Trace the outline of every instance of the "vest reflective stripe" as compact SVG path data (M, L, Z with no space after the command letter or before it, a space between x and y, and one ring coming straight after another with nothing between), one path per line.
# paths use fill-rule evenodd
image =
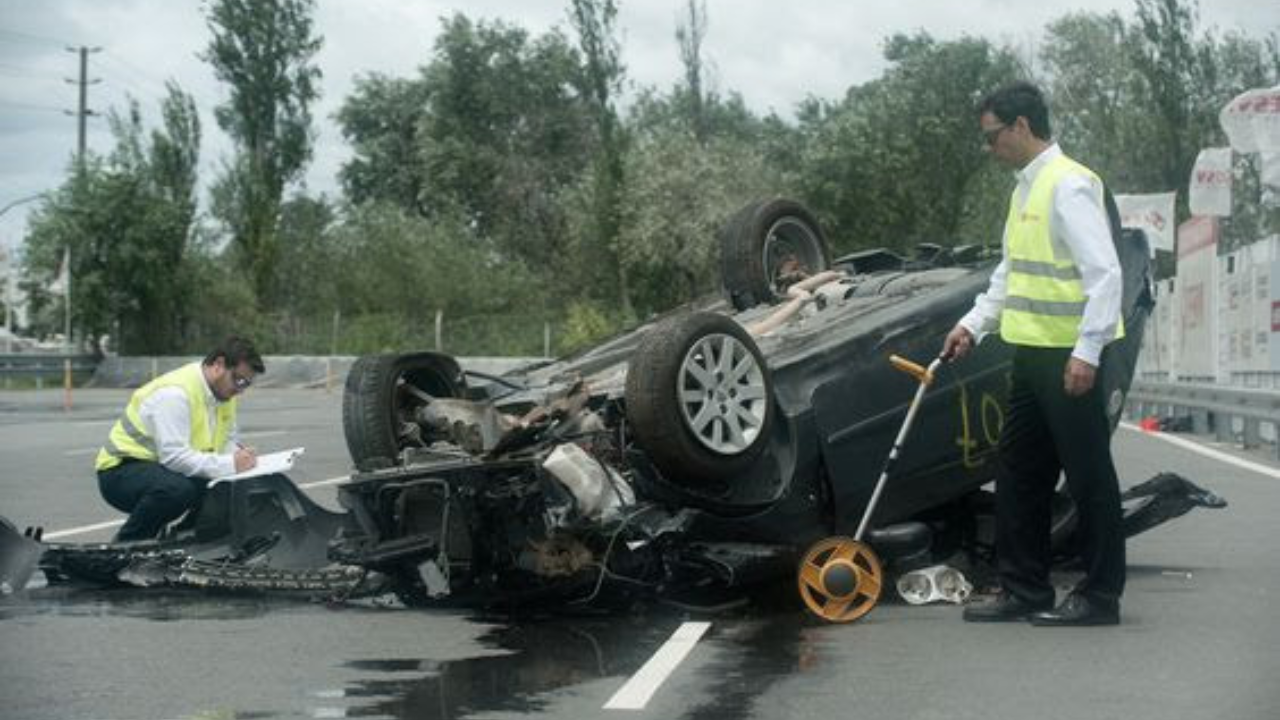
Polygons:
M1032 314L1059 317L1080 317L1085 307L1085 302L1067 301L1066 302L1033 300L1020 297L1013 297L1006 300L1005 308Z
M1080 279L1081 275L1078 269L1073 265L1069 267L1062 267L1049 263L1026 260L1010 260L1009 265L1010 270L1028 275L1066 280Z
M127 415L120 420L123 422L122 428L128 435L132 439L137 443L154 449L154 440L147 435L145 430L140 424L136 423L133 417Z
M1019 209L1016 188L1011 199L1006 225L1007 294L1000 322L1000 337L1012 344L1045 347L1071 347L1076 344L1087 299L1084 294L1080 271L1070 256L1058 257L1050 232L1054 193L1059 182L1069 174L1083 174L1093 179L1100 192L1101 182L1091 170L1063 155L1058 155L1042 168L1029 190L1024 205ZM1123 336L1122 322L1117 324L1116 338ZM1102 206L1100 195L1097 203Z
M238 399L217 405L215 427L210 431L208 419L208 408L205 397L207 384L204 379L201 363L195 362L162 375L135 391L120 419L114 424L106 443L97 455L95 467L99 472L117 466L126 458L155 462L159 459L155 439L147 432L139 412L142 403L154 392L164 387L179 387L185 392L190 412L189 445L200 452L215 452L227 443L235 416Z
M149 452L152 456L156 455L155 441L146 434L144 430L135 425L133 419L126 413L118 422L122 429L134 443L141 446ZM116 445L109 435L108 441L101 450L116 458L123 458L129 456L125 450Z

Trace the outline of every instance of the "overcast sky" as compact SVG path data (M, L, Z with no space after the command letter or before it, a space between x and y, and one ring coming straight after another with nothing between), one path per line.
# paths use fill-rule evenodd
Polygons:
M139 99L151 126L167 79L174 79L195 96L203 120L202 182L208 183L232 148L213 120L212 111L227 95L199 55L208 44L209 34L199 0L0 0L0 207L58 187L76 146L76 119L63 112L76 108L77 88L65 80L78 74L78 58L67 46L101 47L90 58L89 108L97 112L124 105L127 94ZM791 116L796 104L808 96L838 99L849 86L870 80L882 72L881 41L891 33L923 30L942 40L974 35L1013 44L1034 55L1046 23L1076 9L1133 16L1133 0L1068 0L1064 3L999 0L706 0L709 26L703 49L716 90L740 92L752 110ZM443 17L459 11L473 18L501 19L539 34L557 25L572 37L567 17L568 0L317 0L316 27L325 42L315 61L323 73L322 98L314 108L317 136L314 160L305 177L310 192L338 194L337 171L349 153L332 118L360 74L411 75L427 61ZM681 76L674 33L685 0L618 0L623 57L631 85L670 88ZM1280 3L1275 0L1201 0L1200 28L1243 29L1254 38L1280 28ZM26 214L35 203L20 203L0 216L0 246L15 247L24 231ZM106 152L112 145L104 118L90 118L87 144L91 150Z

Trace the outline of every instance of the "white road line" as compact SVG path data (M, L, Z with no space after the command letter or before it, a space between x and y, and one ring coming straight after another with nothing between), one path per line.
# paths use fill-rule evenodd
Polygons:
M76 527L57 531L44 533L42 537L46 540L54 540L116 527L124 524L123 518L118 520L107 521L85 526ZM336 484L348 480L350 476L345 475L323 480L299 485L299 489L305 489Z
M93 532L99 530L113 528L124 524L123 518L118 520L108 521L87 526L83 526L54 532L47 532L43 534L43 540L53 540L85 533Z
M621 710L643 710L658 688L683 660L710 626L710 622L686 622L679 627L668 640L613 696L603 707L604 709Z
M1125 422L1120 425L1126 429L1141 433L1155 439L1161 440L1213 459L1276 479L1280 479L1280 470L1263 464L1243 459L1184 438L1161 432L1148 432L1133 424Z

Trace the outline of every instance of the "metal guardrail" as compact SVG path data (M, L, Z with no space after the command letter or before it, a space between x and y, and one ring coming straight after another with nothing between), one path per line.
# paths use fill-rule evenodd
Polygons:
M1155 415L1167 417L1191 416L1193 432L1214 435L1223 442L1238 442L1247 448L1263 446L1262 428L1263 423L1271 425L1273 439L1280 434L1280 391L1194 383L1157 383L1134 380L1128 397L1129 411L1140 417ZM1280 460L1280 441L1275 441L1276 458Z
M55 381L61 384L69 360L72 374L78 376L93 374L99 361L92 355L31 354L0 354L0 377L5 387L9 387L15 379L34 379L37 386L42 388L46 381Z

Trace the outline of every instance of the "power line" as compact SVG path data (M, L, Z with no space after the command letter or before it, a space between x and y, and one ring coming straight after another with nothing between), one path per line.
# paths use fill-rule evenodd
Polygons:
M0 106L19 110L34 111L43 111L52 112L60 114L66 112L61 108L4 100L0 100Z
M8 36L29 42L33 42L61 46L68 45L67 41L55 39L49 37L26 32L18 31L6 28L0 28L0 36Z
M4 63L0 63L0 71L8 71L11 76L29 78L52 79L61 80L61 76L56 73L17 66Z
M161 98L167 97L167 89L164 82L126 61L117 54L109 50L105 50L102 57L125 74L131 76L135 82L139 83L146 88L148 94Z

